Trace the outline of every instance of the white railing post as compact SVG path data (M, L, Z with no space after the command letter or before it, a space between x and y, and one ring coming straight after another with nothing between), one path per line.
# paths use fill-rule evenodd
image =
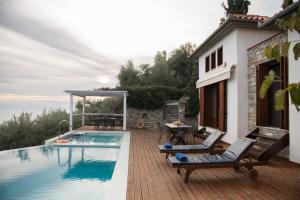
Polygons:
M73 127L73 96L74 95L70 94L70 106L69 121L69 131L72 131Z
M127 102L127 94L125 93L123 97L123 130L125 131L126 130L126 126L127 114L127 109L126 111L127 104L126 106Z
M85 102L86 98L84 95L83 99L82 112L82 127L86 126L85 125Z

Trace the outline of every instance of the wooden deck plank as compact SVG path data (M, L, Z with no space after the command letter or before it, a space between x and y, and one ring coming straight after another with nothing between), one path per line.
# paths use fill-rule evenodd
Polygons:
M145 153L149 156L146 156L146 161L148 161L149 171L152 178L155 183L156 181L156 184L154 184L154 188L156 189L157 198L160 199L173 199L171 194L169 191L167 186L160 183L164 182L163 175L156 172L161 171L156 167L158 166L155 161L156 161L153 157L153 151L148 144L148 142L147 140L143 140L143 145L146 151ZM159 181L159 176L162 179L160 180Z
M271 160L269 164L264 166L256 167L259 174L258 180L254 181L249 178L246 171L241 172L235 172L232 168L216 169L205 169L197 170L192 173L189 184L185 184L182 177L176 173L176 169L170 167L165 160L164 155L159 153L157 140L158 136L158 132L154 130L131 130L131 140L128 177L127 196L127 200L138 200L153 199L157 200L168 199L166 200L181 199L193 200L202 199L280 199L300 199L300 166L278 158Z
M177 191L181 197L180 199L195 199L192 195L193 194L188 191L189 189L184 190L185 184L180 184L182 183L178 182L179 184L174 185L177 190ZM161 160L161 157L162 155L157 154L157 144L153 142L149 144L150 147L150 144L152 148L152 152L156 152L154 154L156 157L159 156L158 159L159 160ZM170 178L173 178L173 173L172 171L170 176L170 171L167 170L167 174L168 173ZM159 165L164 166L166 165L163 163ZM151 132L147 131L150 132L147 134L151 134ZM188 192L188 193L186 192L187 190ZM174 184L174 181L173 182ZM190 195L190 198L189 197Z
M160 178L159 183L160 188L158 191L159 193L163 193L166 198L169 199L173 199L172 194L176 196L175 193L177 192L175 188L172 187L172 185L166 184L164 183L167 182L169 177L166 174L166 170L162 170L159 168L163 167L159 161L161 160L159 159L155 159L155 156L157 156L157 153L154 152L150 145L148 145L149 140L148 138L144 148L147 148L148 150L147 155L144 155L144 157L148 158L153 164L153 168L152 175ZM141 135L141 140L143 140L143 138ZM163 190L159 190L163 188L165 189ZM160 172L165 172L161 174ZM170 183L172 183L171 181ZM171 193L170 191L171 189ZM178 199L180 199L179 197Z

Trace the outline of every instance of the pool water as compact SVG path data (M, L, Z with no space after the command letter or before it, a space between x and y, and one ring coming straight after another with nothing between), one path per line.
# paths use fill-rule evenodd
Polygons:
M71 143L80 143L84 144L91 143L119 143L121 139L121 136L115 135L104 135L98 134L87 133L83 134L77 135L72 135L70 139Z
M97 148L67 147L39 146L25 149L7 151L0 154L0 199L4 200L8 199L33 200L37 199L42 200L59 199L63 200L72 199L104 199L106 190L113 174L119 152L119 148ZM88 140L92 138L84 137Z

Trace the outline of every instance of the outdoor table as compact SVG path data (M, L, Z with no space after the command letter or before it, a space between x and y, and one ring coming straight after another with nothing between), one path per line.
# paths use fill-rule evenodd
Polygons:
M181 124L177 125L173 123L165 123L165 125L169 130L172 136L171 135L170 141L173 141L175 139L177 140L176 144L180 143L180 142L184 144L186 144L185 140L184 139L186 134L191 127L192 129L192 126L184 124Z
M94 119L96 122L98 126L98 128L100 127L100 123L103 122L103 126L106 127L107 127L107 124L110 124L113 130L115 126L115 122L116 118L112 117L108 118L103 117L101 118L96 118Z

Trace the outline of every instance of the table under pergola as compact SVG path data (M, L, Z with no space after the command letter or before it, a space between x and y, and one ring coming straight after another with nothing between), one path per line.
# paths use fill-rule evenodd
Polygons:
M114 114L123 117L123 129L125 132L126 128L126 108L127 98L128 92L126 91L105 90L66 90L65 92L69 94L70 95L70 99L69 128L70 131L73 130L73 115L74 117L73 110L73 98L74 96L81 97L83 101L82 102L82 113L78 113L77 115L81 115L82 117L81 119L83 128L85 125L85 116L88 115L100 115L105 113L85 113L86 96L87 97L123 97L123 113L121 114Z

